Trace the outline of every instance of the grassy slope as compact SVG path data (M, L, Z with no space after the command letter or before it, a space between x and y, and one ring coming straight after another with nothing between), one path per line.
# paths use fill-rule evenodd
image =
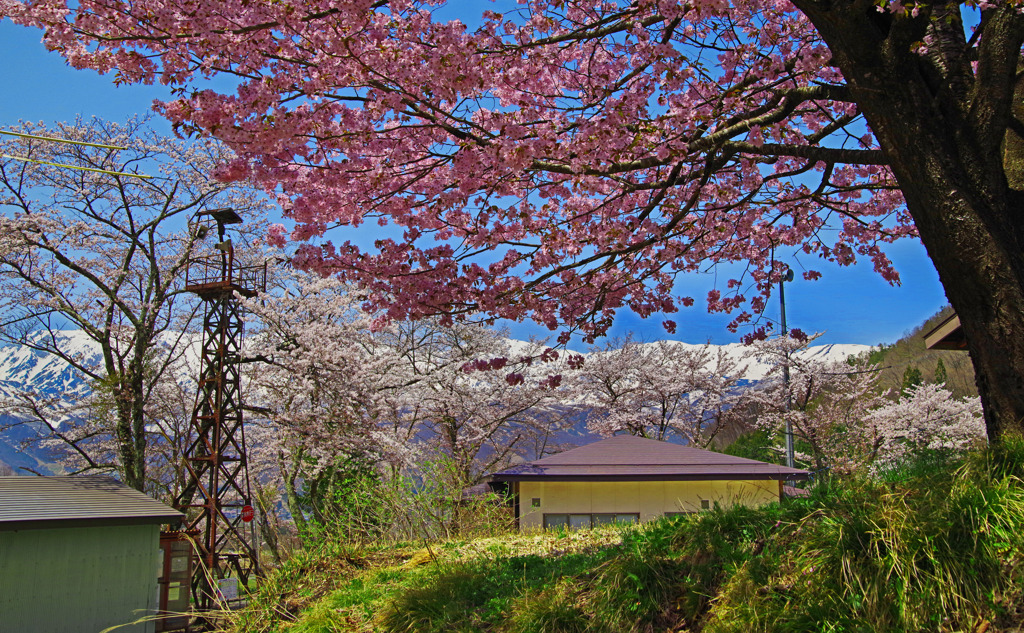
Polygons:
M480 603L495 616L506 606L504 592L512 586L524 584L536 588L546 586L551 578L572 577L606 561L623 544L623 531L613 526L595 530L533 534L510 534L500 537L427 544L402 544L354 552L337 543L326 543L317 550L297 553L261 586L248 610L231 615L228 631L244 632L382 631L381 618L397 611L396 606L438 592L455 592L431 607L429 600L419 605L419 610L439 609L435 616L473 610L480 613Z
M568 633L636 631L1009 631L1024 623L1022 611L1024 540L1024 441L1012 441L1004 448L977 453L957 463L922 463L884 481L859 479L819 487L812 497L754 510L741 508L713 511L625 530L527 536L433 545L428 551L402 547L356 556L336 549L295 559L264 586L252 609L238 619L234 631L416 631L433 632Z

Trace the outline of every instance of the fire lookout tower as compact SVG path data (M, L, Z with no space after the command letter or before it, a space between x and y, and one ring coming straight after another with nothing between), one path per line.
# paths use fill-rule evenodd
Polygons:
M186 272L186 290L199 296L205 304L204 326L196 404L191 419L190 438L183 455L186 485L175 502L176 508L186 513L185 531L193 534L201 565L196 566L192 579L192 594L200 612L216 607L218 584L232 572L238 583L245 585L254 574L259 575L258 554L252 529L253 509L248 473L240 385L240 358L243 323L237 295L250 297L266 289L266 265L242 266L235 262L233 244L226 235L228 226L242 223L241 217L231 208L199 212L194 219L193 229L201 238L216 228L218 239L214 254L192 260Z

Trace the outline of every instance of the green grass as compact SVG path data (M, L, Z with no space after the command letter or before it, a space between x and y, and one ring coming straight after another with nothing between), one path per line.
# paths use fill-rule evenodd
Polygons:
M1010 439L997 448L972 453L965 458L931 456L878 476L835 479L817 486L810 497L758 508L725 508L623 529L619 532L563 533L431 545L438 561L409 568L398 565L414 552L368 552L326 565L313 555L293 561L277 577L275 588L260 588L266 599L236 631L362 631L444 633L609 633L671 630L744 633L776 631L886 632L1013 630L1024 622L1024 577L1024 441ZM316 587L298 610L281 608Z
M405 592L395 595L379 616L380 626L387 631L410 631L440 633L448 631L475 631L492 629L511 617L515 606L538 599L551 604L550 590L555 590L566 578L582 578L592 574L593 570L615 559L616 548L607 548L591 552L566 554L547 558L537 555L516 556L491 560L481 559L441 565L422 576Z
M1024 553L1024 487L1020 479L1024 444L1009 440L1004 448L974 454L959 463L933 469L918 468L899 483L866 479L836 483L812 503L806 516L782 531L791 533L790 545L771 554L771 562L749 560L723 583L714 609L709 614L706 631L792 630L875 631L902 631L973 630L985 621L1001 627L1022 622L1016 608L1022 590L1021 563ZM763 565L759 573L753 569L755 562Z
M401 544L379 549L353 548L339 542L325 541L310 549L297 551L278 569L272 571L249 596L249 606L244 610L224 615L223 630L235 633L269 633L285 630L296 632L342 631L355 630L347 627L350 622L342 622L342 595L351 594L345 607L351 607L354 614L361 612L364 619L370 616L369 605L389 584L388 568L402 561L411 548Z

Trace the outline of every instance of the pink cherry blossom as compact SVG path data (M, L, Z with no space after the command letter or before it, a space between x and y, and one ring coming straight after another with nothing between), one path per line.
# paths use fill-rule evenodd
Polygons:
M749 261L747 277L708 292L707 308L736 314L735 327L763 308L777 278L776 259L803 251L846 266L866 256L890 283L899 280L881 246L916 232L871 137L860 132L847 150L847 133L861 125L855 108L830 87L841 80L809 22L788 3L712 0L685 4L648 0L628 4L538 0L504 12L484 11L476 27L433 20L428 3L295 1L239 5L225 0L145 0L127 12L117 0L81 0L70 10L62 0L30 0L3 6L15 21L46 27L46 41L82 68L117 69L119 81L165 84L186 90L157 108L183 132L216 136L240 157L215 172L224 181L251 176L281 200L291 228L273 226L267 242L280 246L288 238L302 243L294 260L307 269L330 272L367 290L368 306L395 320L477 312L508 319L531 318L551 328L574 327L589 339L605 331L617 311L626 307L643 316L674 312L694 301L673 291L673 278L717 262ZM368 252L345 241L343 228L370 222L398 229ZM196 80L227 75L237 84L233 90L190 89ZM729 45L712 56L716 42Z

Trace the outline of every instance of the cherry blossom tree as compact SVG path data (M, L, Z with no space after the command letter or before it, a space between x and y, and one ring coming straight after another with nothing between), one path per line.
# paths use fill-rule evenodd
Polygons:
M386 323L362 309L363 295L339 280L287 269L279 272L276 289L245 301L252 325L247 406L253 412L247 424L252 466L258 480L278 483L301 536L312 534L307 514L324 523L330 504L319 507L314 497L340 494L353 503L373 494L409 501L425 490L409 490L410 485L446 491L449 498L428 497L442 505L420 508L431 521L448 529L451 517L438 515L457 506L464 489L534 445L536 438L550 433L561 420L553 403L558 387L550 372L537 367L547 347L509 341L502 332L465 324L442 325L430 319L415 323ZM331 518L351 526L381 528L382 514L400 504L376 500L383 507Z
M577 376L582 403L591 407L587 428L604 436L624 432L660 440L676 437L693 446L706 447L731 423L739 423L744 416L746 388L744 383L747 367L742 354L732 356L726 348L712 349L710 345L692 346L669 341L643 344L628 340L608 343L603 349L593 349Z
M403 387L407 381L401 354L379 342L380 333L372 331L372 316L361 310L357 296L336 278L305 274L282 268L275 272L275 289L246 301L252 341L247 352L253 362L247 374L247 406L253 413L248 422L253 475L257 481L277 481L301 535L309 532L300 500L302 482L316 480L320 473L350 459L364 460L372 464L388 459L398 463L409 460L408 448L388 433L380 418L386 410L385 392Z
M980 401L977 397L958 399L942 384L926 383L911 388L895 402L890 401L871 411L864 419L861 427L864 439L871 449L869 459L877 468L897 464L913 453L924 451L962 451L985 443L985 432Z
M110 456L84 462L90 468L113 463L127 484L143 491L147 480L147 453L153 438L146 430L162 400L158 395L165 381L177 381L173 367L181 358L187 322L196 304L182 288L187 261L203 246L199 235L189 230L186 220L202 209L231 207L250 217L265 213L267 205L254 191L214 180L208 174L231 156L222 145L211 141L189 144L154 136L140 119L117 125L96 120L43 128L27 125L18 129L24 135L0 142L0 204L4 210L0 218L0 340L55 356L76 370L94 388L86 412L79 407L77 418L89 427L65 434L80 457L87 438L109 448ZM83 350L60 331L80 328L95 350ZM74 143L42 140L33 136L57 137ZM46 420L54 428L60 420L51 418Z
M396 432L404 432L411 442L416 437L425 444L424 448L451 460L455 472L470 485L480 482L483 476L507 464L515 456L524 457L536 450L539 438L546 438L565 425L570 409L560 405L566 389L562 384L561 366L552 364L558 357L543 344L509 341L506 331L465 324L442 325L435 320L399 324L398 337L391 344L404 355L412 376L407 387L393 394L389 418Z
M846 472L862 466L866 451L861 433L863 421L871 410L883 405L885 400L877 384L877 374L871 368L853 367L843 362L825 362L799 354L813 338L805 340L786 337L757 343L755 353L760 360L773 366L767 375L749 395L758 405L757 426L781 439L789 423L798 452L796 458L819 472L829 468L839 472ZM789 370L788 380L784 377L786 366Z
M766 379L750 390L750 399L758 404L757 426L779 439L789 422L799 451L797 457L819 472L828 469L842 473L865 468L876 469L897 464L914 454L927 450L963 450L985 440L980 401L976 398L957 399L945 386L928 383L911 387L898 398L878 386L878 370L872 365L822 361L797 353L806 347L807 342L789 338L781 338L756 344L758 358L773 365ZM791 368L788 383L783 377L783 367Z
M534 319L553 328L599 336L621 307L646 316L693 303L672 290L675 277L722 262L749 262L742 273L707 294L710 310L736 311L735 326L761 311L788 258L799 252L846 265L866 256L889 282L899 282L883 248L900 237L920 235L965 330L991 439L1024 423L1024 226L1017 218L1024 184L1020 67L1024 17L1013 1L905 4L883 0L675 1L590 2L582 0L540 0L486 9L472 27L434 17L435 0L229 2L225 0L3 0L0 10L20 23L44 27L46 43L80 68L115 71L118 82L162 82L176 89L177 98L158 107L181 131L222 138L239 155L217 173L226 180L251 176L279 195L293 228L274 227L272 239L306 241L295 260L303 266L333 272L368 289L370 303L395 318L442 314ZM395 225L370 251L320 236L366 222ZM234 91L193 88L200 79L227 76L238 82Z

